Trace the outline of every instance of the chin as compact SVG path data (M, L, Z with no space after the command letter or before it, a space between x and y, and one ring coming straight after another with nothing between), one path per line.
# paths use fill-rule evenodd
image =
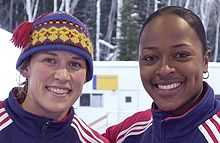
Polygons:
M174 111L178 110L178 106L176 105L165 105L163 104L162 106L158 106L158 105L157 103L158 108L163 111L168 112L176 112Z
M60 104L53 104L52 106L48 106L44 108L47 109L48 112L54 113L58 112L59 114L59 112L63 112L69 109L69 106Z

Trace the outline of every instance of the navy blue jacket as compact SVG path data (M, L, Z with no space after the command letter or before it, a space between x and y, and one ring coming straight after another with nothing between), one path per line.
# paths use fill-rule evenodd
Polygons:
M106 137L113 143L175 143L220 143L220 100L215 99L213 90L208 84L204 82L204 89L205 94L202 100L196 105L183 115L175 117L171 117L168 113L156 110L154 108L150 110L139 112L131 116L120 123L107 129L104 135Z
M81 120L74 114L73 107L70 111L68 115L65 120L60 122L56 122L51 119L43 118L32 114L23 110L22 106L18 102L15 96L11 92L9 98L2 102L0 102L0 143L103 143L107 142L103 137L96 132L90 128Z

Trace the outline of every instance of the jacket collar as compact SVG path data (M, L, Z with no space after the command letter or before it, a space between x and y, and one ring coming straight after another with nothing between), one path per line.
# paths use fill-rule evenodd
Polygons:
M47 135L51 133L54 133L50 135L56 135L61 133L65 130L67 126L71 126L70 125L74 116L74 110L72 107L69 112L69 113L65 119L59 122L57 122L52 119L47 118L38 116L26 111L22 108L21 104L19 104L15 95L14 96L14 92L10 92L9 98L6 101L7 106L9 109L8 111L10 116L16 124L18 126L26 133L31 135L32 136L42 136L43 131L44 132L47 132Z
M171 137L182 136L186 134L199 125L204 121L209 118L209 114L213 111L215 106L214 107L215 102L214 93L213 89L205 82L203 84L204 87L203 90L204 95L200 102L198 103L182 115L174 117L170 117L170 114L166 112L161 111L157 109L156 110L156 106L153 102L152 108L153 120L153 127L154 133L160 133L159 130L167 132L166 133L167 137Z

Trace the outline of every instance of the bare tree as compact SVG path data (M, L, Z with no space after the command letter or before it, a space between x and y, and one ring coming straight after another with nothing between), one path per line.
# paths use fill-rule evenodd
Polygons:
M207 31L207 28L209 23L210 13L213 8L213 6L214 2L207 0L201 0L200 9L201 16L200 14L201 18L201 19L204 25L205 30Z
M116 19L117 7L117 0L112 0L111 3L111 8L108 18L108 25L106 34L104 38L105 41L110 42L111 40L113 29L115 28L114 25Z
M220 16L218 16L216 28L216 32L215 43L214 58L214 60L212 61L217 62L219 50L218 51L219 47L219 35L220 21Z
M56 12L58 8L58 5L57 0L54 0L54 4L53 11Z
M10 2L9 15L9 29L14 29L12 28L13 26L13 7L14 1L12 0Z
M171 4L171 0L168 0L167 5L170 6Z
M66 13L70 13L70 6L71 0L65 0L65 11Z
M217 62L219 50L219 39L220 25L220 10L219 12L220 6L220 0L216 0L218 1L214 1L216 2L215 6L217 21L216 28L215 32L216 30L215 39L215 44L214 57L213 61L216 62Z
M24 6L25 4L26 10L26 12L28 16L28 21L33 21L35 18L37 14L38 7L39 3L39 0L26 0Z
M187 8L188 8L190 4L190 0L186 0L184 7Z
M70 9L70 13L73 14L77 5L79 1L80 0L73 0L70 6L71 6Z
M178 5L178 0L171 0L170 4L173 5Z
M63 11L65 7L65 0L62 0L61 5L60 3L59 11Z
M80 0L62 0L59 7L57 0L54 0L54 9L53 10L54 12L58 10L59 8L59 11L65 11L66 13L73 14L76 7L79 1Z

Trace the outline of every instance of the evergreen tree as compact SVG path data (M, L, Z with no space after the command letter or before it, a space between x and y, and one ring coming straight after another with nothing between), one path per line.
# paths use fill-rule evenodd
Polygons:
M123 1L123 6L121 16L122 14L121 27L121 36L119 40L119 49L120 47L119 58L121 60L136 60L137 58L137 35L138 37L137 25L134 19L135 19L135 13L133 5L134 4L133 0L125 0L127 1Z
M131 60L137 60L138 58L138 47L139 33L143 23L146 18L148 10L147 6L151 6L146 4L146 0L138 0L140 1L132 0L125 0L127 1L123 1L122 16L121 34L121 38L117 40L119 40L119 46L120 50L119 55L119 60L126 60L124 61Z

